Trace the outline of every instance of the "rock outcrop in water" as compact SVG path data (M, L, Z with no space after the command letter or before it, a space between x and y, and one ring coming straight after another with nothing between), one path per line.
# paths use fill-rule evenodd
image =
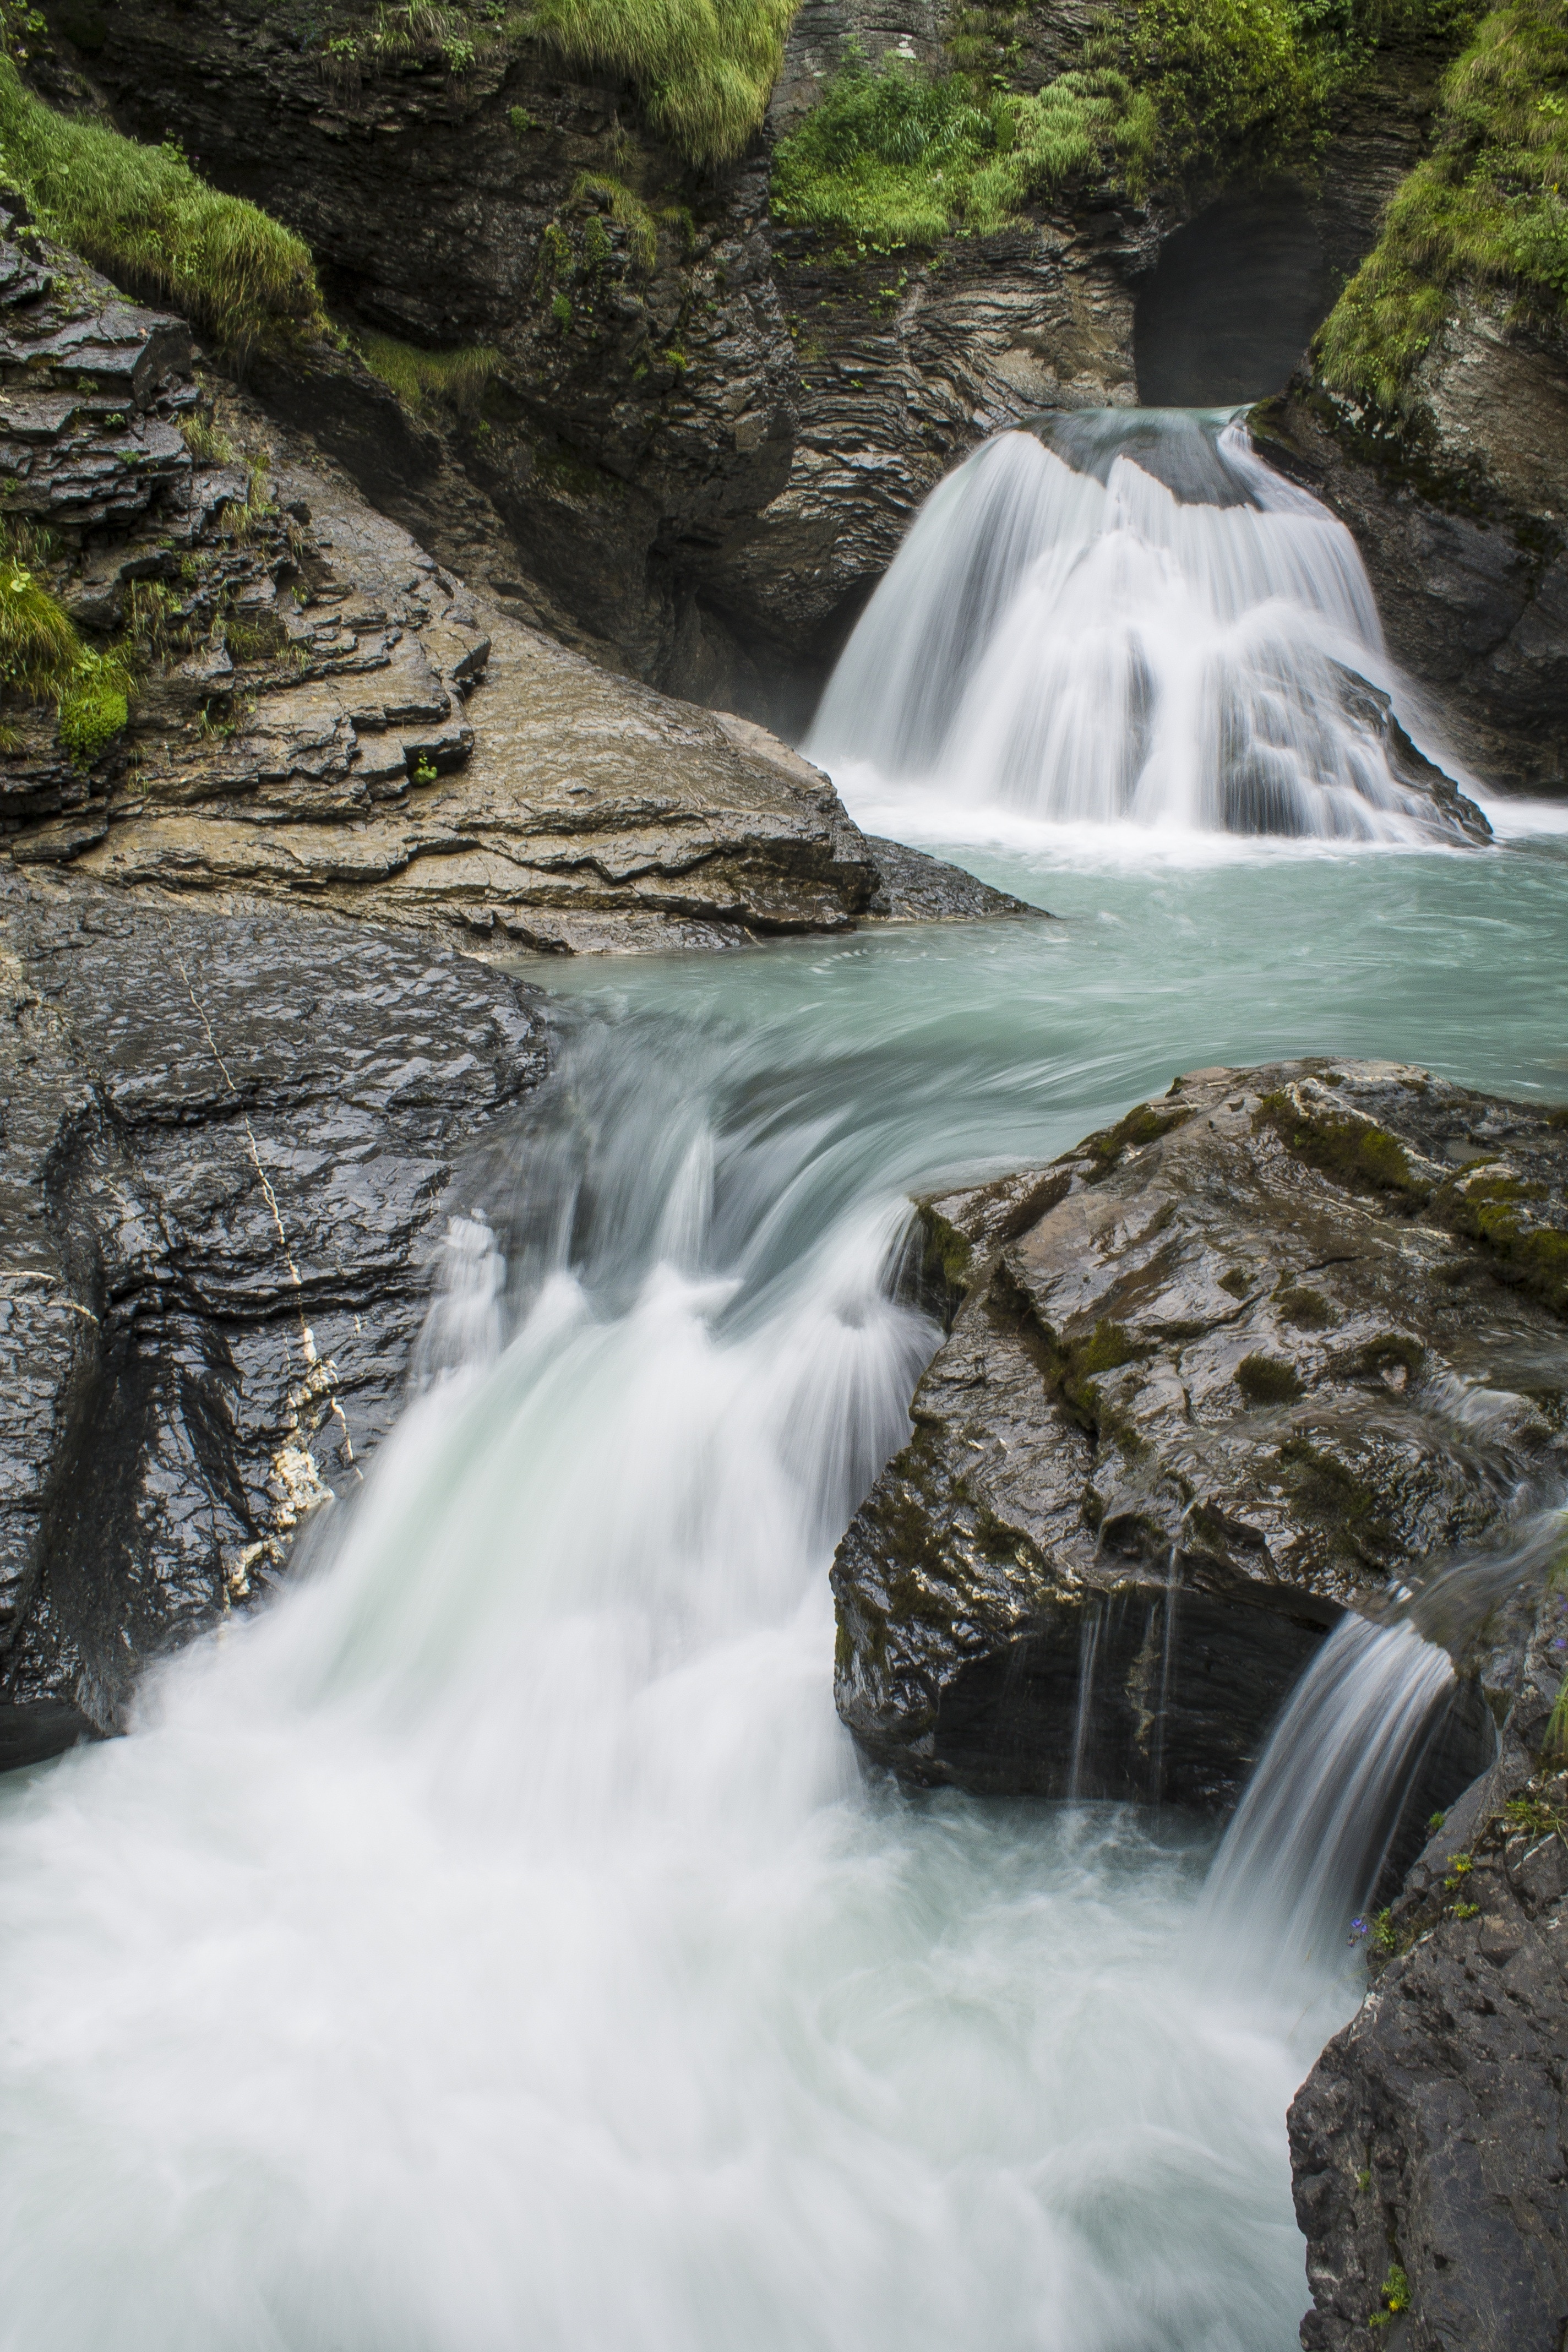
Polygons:
M532 992L500 972L417 936L300 913L149 898L0 868L0 1765L22 1762L119 1724L140 1665L263 1589L300 1523L331 1489L342 1492L398 1411L460 1150L537 1082L548 1059Z
M1322 1061L1193 1074L1051 1167L921 1206L927 1277L949 1303L952 1328L915 1393L911 1443L882 1472L836 1557L838 1709L869 1755L915 1780L987 1790L1110 1795L1226 1808L1235 1798L1283 1695L1341 1608L1370 1609L1417 1564L1486 1533L1519 1490L1563 1479L1568 1367L1568 1127L1563 1115L1497 1101L1399 1066ZM1474 1677L1452 1721L1451 1793L1490 1753L1489 1720Z
M1542 1605L1493 1769L1449 1811L1410 1873L1403 1894L1372 1930L1373 1988L1353 2021L1328 2044L1289 2115L1296 2203L1315 2305L1301 2327L1305 2352L1369 2352L1376 2343L1403 2341L1415 2352L1560 2352L1568 2309L1568 2191L1564 2189L1563 2053L1568 2041L1568 1786L1551 1719L1568 1654L1568 1598L1552 1583Z

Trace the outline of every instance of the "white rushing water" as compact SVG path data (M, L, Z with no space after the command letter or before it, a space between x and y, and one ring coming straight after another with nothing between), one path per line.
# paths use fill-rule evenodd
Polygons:
M1305 2298L1279 2119L1312 2046L1184 1972L1180 1956L1205 1854L1202 1835L1117 1811L912 1800L863 1780L832 1709L828 1554L860 1490L907 1426L904 1403L933 1330L887 1292L904 1214L865 1140L866 1076L844 1059L830 1087L772 1074L744 1035L666 1020L584 1027L512 1165L519 1203L458 1224L421 1360L424 1386L307 1576L266 1613L174 1662L153 1683L137 1731L14 1784L5 1815L0 2345L26 2352L732 2352L739 2344L786 2352L1287 2352Z
M1371 842L1458 837L1427 794L1394 772L1377 730L1346 695L1347 677L1392 685L1373 598L1353 540L1320 503L1252 455L1243 425L1222 413L1103 411L999 434L942 482L924 505L837 664L805 747L867 819L895 825L901 805L963 836L985 811L1055 822Z

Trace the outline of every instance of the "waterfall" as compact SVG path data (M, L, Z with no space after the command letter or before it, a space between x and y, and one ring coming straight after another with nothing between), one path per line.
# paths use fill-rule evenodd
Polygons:
M879 822L895 823L900 798L960 832L983 810L1046 820L1351 841L1461 838L1452 804L1439 805L1365 687L1388 679L1374 600L1352 536L1310 495L1279 477L1250 451L1244 425L1226 412L1095 411L997 435L941 484L925 504L838 662L805 748L860 805L875 801Z
M1204 1841L1169 1820L1156 1837L1128 1811L911 1799L862 1776L832 1706L831 1548L879 1464L909 1430L908 1397L937 1329L893 1294L910 1179L966 1080L967 1051L913 1045L901 987L877 1050L789 996L756 1030L674 1017L561 1023L562 1068L448 1236L407 1410L275 1603L151 1677L133 1733L0 1789L0 2352L1289 2352L1303 2297L1279 2121L1304 2059L1282 2033L1234 2047L1223 2004L1173 1975Z

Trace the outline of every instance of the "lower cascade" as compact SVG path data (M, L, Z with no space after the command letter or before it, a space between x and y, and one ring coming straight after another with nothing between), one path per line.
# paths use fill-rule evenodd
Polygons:
M921 796L958 829L984 811L1043 820L1368 842L1485 835L1485 822L1412 744L1390 709L1391 673L1370 585L1351 534L1310 494L1279 477L1251 451L1243 422L1226 411L1101 411L1057 415L995 436L943 482L927 501L839 659L805 748L855 797Z

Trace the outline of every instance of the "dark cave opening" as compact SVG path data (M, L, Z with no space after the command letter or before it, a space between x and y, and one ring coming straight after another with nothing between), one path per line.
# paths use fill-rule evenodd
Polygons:
M1301 189L1289 182L1222 198L1165 240L1155 271L1138 297L1133 328L1139 399L1148 406L1213 407L1254 400L1282 389L1303 357L1309 340L1332 304L1338 288L1315 220Z

